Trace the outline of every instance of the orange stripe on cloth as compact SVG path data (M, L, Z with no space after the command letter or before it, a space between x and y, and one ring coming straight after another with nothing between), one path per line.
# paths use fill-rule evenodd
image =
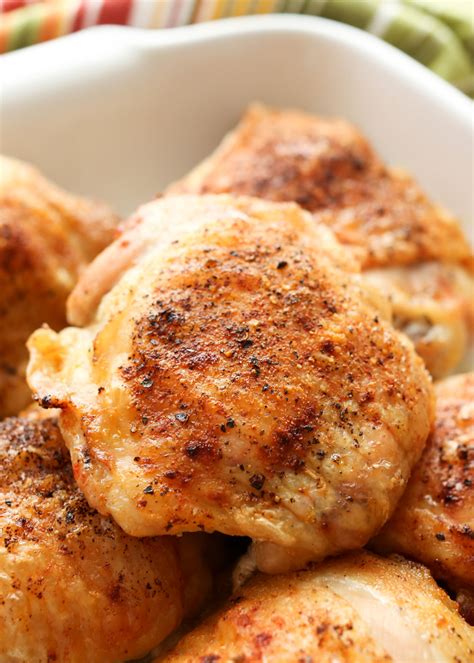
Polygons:
M81 0L56 0L48 5L49 12L45 13L39 29L38 41L46 41L69 33L73 31L79 8L81 5Z
M59 4L50 6L48 12L43 17L43 19L39 27L38 40L42 42L55 38L61 35L62 14L64 11L64 7Z
M226 4L225 0L214 0L214 8L212 16L212 19L218 19L223 17Z
M9 30L7 24L6 26L6 21L0 21L0 53L5 53L7 49L8 38Z
M196 19L199 12L201 1L202 0L195 0L194 7L190 18L189 21L191 24L196 22Z

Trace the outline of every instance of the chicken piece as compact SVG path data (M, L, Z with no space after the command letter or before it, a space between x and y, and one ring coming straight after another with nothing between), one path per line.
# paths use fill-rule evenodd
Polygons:
M372 544L380 552L399 552L422 562L430 568L434 576L447 582L454 591L466 596L474 591L474 373L452 377L436 385L437 402L435 426L420 460L414 470L406 491L400 501L394 515Z
M31 332L45 322L58 330L66 325L65 302L77 279L81 269L87 263L112 240L116 219L107 207L70 196L47 181L33 168L26 164L0 156L0 291L2 295L0 306L0 417L16 414L30 401L30 394L24 376L27 360L26 342Z
M470 258L470 250L457 221L445 211L431 203L407 174L399 170L386 168L365 139L354 126L344 120L314 116L298 111L278 111L255 104L248 109L237 128L228 135L214 153L182 180L168 187L167 194L198 193L231 193L254 196L281 202L294 201L329 224L341 242L355 248L364 269L438 260L458 263Z
M33 420L12 417L0 423L0 660L5 663L88 662L104 663L142 656L169 634L180 622L183 616L202 604L210 587L210 574L203 559L205 554L203 535L189 535L178 540L171 537L141 539L128 537L111 521L90 508L74 482L70 460L55 419Z
M364 270L378 269L377 281L394 299L395 320L411 337L434 377L442 377L456 366L466 349L469 319L465 312L472 309L474 286L470 248L457 221L445 211L428 200L410 176L398 170L386 168L364 137L350 124L342 120L320 118L296 111L277 111L253 104L247 111L237 128L227 136L214 153L187 176L167 189L168 194L191 193L231 193L256 196L276 201L294 201L313 213L316 219L330 226L342 243L350 247L360 260ZM440 289L428 287L421 304L417 280L425 263L434 264ZM398 273L396 286L391 283L394 267L402 268L403 280Z
M389 517L424 446L432 420L432 383L412 345L383 318L387 313L379 293L362 284L349 255L328 230L295 204L278 205L255 199L224 196L187 196L164 198L141 208L120 237L93 262L71 297L70 319L89 326L67 328L59 334L47 329L37 330L30 340L29 383L43 407L59 407L61 427L73 459L76 478L90 503L102 513L110 513L127 533L140 536L200 530L252 537L256 542L253 553L261 570L276 572L347 549L361 547Z
M461 362L469 342L469 332L474 326L474 282L466 270L459 265L431 261L409 266L369 270L365 272L365 278L374 286L382 290L389 298L393 306L394 312L393 325L410 337L434 377L446 375Z
M183 638L169 654L156 659L155 663L190 663L238 661L242 663L334 663L423 663L460 663L474 660L474 630L465 623L456 611L456 605L435 583L425 568L400 558L383 559L366 552L357 552L298 573L273 577L257 576L237 591L221 610Z

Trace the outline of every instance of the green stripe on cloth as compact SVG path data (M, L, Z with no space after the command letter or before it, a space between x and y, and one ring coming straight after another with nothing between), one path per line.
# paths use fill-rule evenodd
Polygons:
M14 28L8 37L7 44L7 50L11 51L36 43L39 39L39 33L43 17L43 13L41 5L33 5L17 10L17 19L14 24Z
M285 6L283 10L281 10L287 13L300 13L305 3L305 0L286 0Z
M468 76L453 83L460 90L470 97L474 97L474 67Z
M285 12L286 2L286 0L277 0L274 10L275 13L281 13Z
M435 17L424 13L412 7L401 5L392 22L381 35L384 40L399 48L433 70L447 80L454 81L462 80L469 76L471 69L470 57L455 34L448 27Z
M450 28L458 37L466 48L474 55L474 6L472 0L402 0L407 4L414 6L438 18Z
M321 16L349 24L362 29L366 28L372 19L379 5L379 0L327 0L320 14Z
M320 15L323 8L327 1L328 0L306 0L306 3L303 9L303 13L315 16Z

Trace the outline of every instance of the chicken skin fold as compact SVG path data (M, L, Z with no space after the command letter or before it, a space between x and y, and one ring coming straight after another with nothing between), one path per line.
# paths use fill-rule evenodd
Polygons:
M58 330L66 325L65 303L83 267L112 240L117 220L107 206L68 195L42 177L38 171L24 163L0 156L0 291L2 295L0 305L0 417L16 414L32 399L25 380L27 359L26 340L35 329L45 323Z
M331 232L295 204L274 204L257 199L222 196L184 196L164 198L140 208L117 240L97 258L82 278L70 300L70 320L86 325L59 332L40 328L30 339L29 383L41 405L61 408L60 426L72 456L75 477L93 508L113 517L129 535L143 536L203 530L252 537L255 563L266 572L276 572L365 544L391 515L426 441L433 415L431 379L409 341L389 324L386 300L362 281L350 257Z
M113 522L90 508L74 481L69 455L54 418L9 418L0 423L0 660L4 663L64 663L102 663L122 661L143 656L179 625L184 616L202 605L210 589L211 577L205 561L204 535L188 535L179 540L172 537L139 539L127 536Z
M357 552L297 573L271 577L258 575L237 591L220 611L206 619L202 624L185 636L171 652L156 659L154 663L228 663L235 660L241 663L432 663L465 663L474 660L474 631L457 613L456 604L438 587L424 567L397 557L384 559L366 552Z
M256 104L249 107L238 126L223 141L213 154L181 180L168 187L167 194L194 193L229 193L255 196L275 201L294 201L314 214L315 219L330 226L340 241L349 247L360 260L365 272L393 300L395 324L411 337L433 376L440 378L452 371L463 357L472 329L472 305L474 290L472 253L458 221L444 210L431 202L407 173L386 167L367 141L353 125L341 119L323 118L292 110L275 110ZM426 272L436 272L433 282L424 277ZM419 292L420 281L426 286L423 294Z
M449 378L435 385L437 400L435 425L421 458L414 470L406 490L399 503L393 516L372 544L375 549L381 552L398 552L420 561L430 568L434 576L444 581L457 593L470 621L474 621L474 372Z

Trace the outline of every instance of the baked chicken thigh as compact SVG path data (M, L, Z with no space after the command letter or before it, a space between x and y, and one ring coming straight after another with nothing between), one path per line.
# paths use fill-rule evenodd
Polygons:
M104 514L111 514L127 533L140 536L201 530L253 537L256 565L272 573L365 544L390 516L426 441L432 419L431 380L410 342L387 322L386 301L362 282L345 249L337 243L331 232L295 204L274 204L255 199L224 196L184 196L165 198L140 208L120 237L98 257L85 274L70 300L70 320L87 326L68 328L59 333L43 328L30 337L29 383L43 407L61 407L60 425L73 459L75 476L91 505Z
M205 562L204 535L189 535L180 539L169 537L140 539L127 536L111 521L90 508L74 482L69 456L54 418L44 419L11 418L0 423L0 660L4 663L85 663L101 663L121 661L142 656L169 634L181 621L184 615L200 606L207 597L210 586L210 574Z
M420 460L415 468L406 490L398 505L394 515L373 543L374 548L382 552L398 552L421 561L430 568L435 577L445 581L459 596L471 620L474 619L474 373L449 378L437 384L436 389L437 400L435 426Z
M237 128L226 137L214 153L182 180L170 186L166 193L230 193L255 196L276 201L295 201L331 227L341 242L351 248L361 261L364 270L393 301L395 324L411 337L434 377L442 377L455 367L463 356L472 322L472 303L474 296L471 252L457 221L444 210L430 202L410 176L398 170L386 168L364 137L350 124L340 119L326 119L295 111L280 111L253 104L247 111ZM428 272L436 272L434 282L424 280L427 291L420 293L419 280Z
M82 268L112 240L116 219L107 207L65 193L43 178L33 167L15 160L0 156L0 417L16 414L30 401L30 394L24 376L27 360L26 341L31 333L45 322L58 330L66 325L65 309L66 299L73 287Z
M474 630L465 623L456 611L456 605L435 583L425 568L399 558L383 559L364 551L348 555L302 572L272 577L258 575L237 591L221 610L183 638L169 654L156 659L154 663L227 663L231 661L242 663L365 663L467 663L474 660Z

